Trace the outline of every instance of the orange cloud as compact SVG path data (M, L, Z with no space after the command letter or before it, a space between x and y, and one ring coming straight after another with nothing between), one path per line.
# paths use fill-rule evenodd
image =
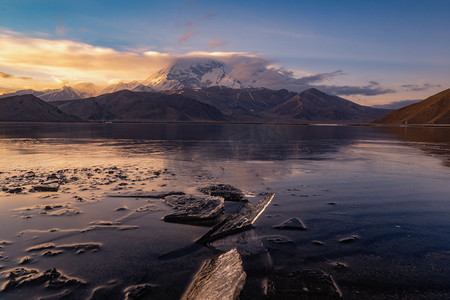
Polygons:
M214 40L210 42L208 46L208 49L212 49L222 46L226 45L226 41L218 40Z
M190 27L186 33L180 38L178 42L181 43L189 39L191 36L193 32L193 27Z

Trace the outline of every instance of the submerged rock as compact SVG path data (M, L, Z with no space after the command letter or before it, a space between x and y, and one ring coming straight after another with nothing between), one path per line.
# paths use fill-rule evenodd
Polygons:
M246 274L242 266L242 260L239 253L235 248L215 258L207 261L206 261L194 278L187 291L182 298L183 300L200 299L236 299L239 295L245 283L246 278Z
M143 297L149 297L152 293L158 286L153 284L146 283L144 284L135 285L127 287L124 291L125 295L125 300L128 300L143 299Z
M239 189L228 184L216 184L218 185L213 185L206 187L200 188L199 191L205 194L212 196L218 196L222 197L227 201L247 202L242 191Z
M165 202L175 208L176 212L168 215L164 216L164 221L173 222L180 222L199 221L213 219L219 216L224 210L224 199L221 197L201 197L195 196L189 195L191 196L170 196L165 198Z
M248 229L256 220L262 213L272 200L275 194L273 193L269 193L257 203L254 205L247 204L242 208L240 212L230 215L224 220L215 226L208 232L202 237L197 242L207 243L209 242L230 234Z
M338 299L342 297L342 293L337 285L331 275L327 274L320 270L299 270L301 271L296 271L286 274L275 274L270 276L267 281L266 294L268 299Z
M44 244L40 244L27 248L27 251L30 252L43 250L50 249L54 248L56 246L52 243L42 243Z
M302 221L298 218L292 218L288 220L279 225L278 225L274 227L278 229L295 230L306 230L306 227Z
M359 235L351 235L353 236L345 237L340 239L339 242L345 244L349 244L354 242L360 238Z

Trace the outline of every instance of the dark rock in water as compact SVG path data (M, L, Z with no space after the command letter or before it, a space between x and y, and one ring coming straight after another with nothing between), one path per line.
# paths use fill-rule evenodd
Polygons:
M64 253L61 251L57 251L47 250L49 251L45 251L42 255L42 256L46 256L50 257L58 255Z
M153 284L145 283L146 284L141 284L127 287L124 291L125 293L125 299L128 300L143 299L147 299L158 286Z
M360 238L358 235L351 235L353 236L345 237L340 239L339 242L345 244L349 244L354 242Z
M17 188L7 189L7 192L10 193L21 193L23 191L22 188L18 187Z
M37 192L57 192L59 188L59 184L45 184L47 185L43 185L33 186L33 190Z
M300 219L296 218L292 218L288 220L279 225L278 225L274 227L278 229L295 230L305 230L306 228L306 227L302 221Z
M324 246L324 243L322 241L316 240L314 240L312 241L313 245L320 246Z
M269 277L267 283L267 298L270 299L338 299L342 297L342 293L332 277L320 270L301 270L286 274L274 274Z
M242 260L240 255L236 249L232 249L216 258L206 261L190 285L187 291L182 298L183 300L204 299L228 299L232 300L237 299L245 283L246 278L246 274L242 266Z
M247 204L243 207L239 213L231 214L224 220L215 226L208 232L202 237L197 241L203 243L207 243L219 238L233 233L245 230L251 227L251 226L262 213L272 200L275 194L273 193L269 193L257 203L254 205Z
M21 267L2 272L4 274L8 273L10 274L6 277L10 280L3 286L2 292L10 291L24 286L44 284L48 288L57 289L64 288L76 285L82 285L86 284L82 280L65 276L54 268L41 272L35 269L29 269Z
M120 207L119 207L114 210L116 211L124 211L129 210L128 207L124 206Z
M243 192L239 189L228 184L216 184L218 185L213 185L206 187L200 188L199 191L205 194L207 194L211 196L218 196L222 197L227 201L247 202L247 200L243 198L244 196Z
M167 203L176 209L176 212L168 215L164 216L164 221L173 222L183 222L207 220L215 218L219 216L224 210L224 199L221 197L199 197L190 195L192 196L170 196L165 198L165 202Z

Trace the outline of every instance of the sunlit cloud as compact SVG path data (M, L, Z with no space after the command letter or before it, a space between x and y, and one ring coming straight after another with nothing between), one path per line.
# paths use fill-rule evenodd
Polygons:
M191 36L193 32L193 27L190 27L187 31L178 41L180 43L181 43L189 39Z
M104 85L121 81L143 80L158 71L182 59L186 63L195 63L203 60L215 60L224 63L231 77L246 83L250 86L260 86L273 89L286 89L299 92L312 87L337 95L377 95L396 92L394 90L383 88L378 82L372 81L363 86L345 86L329 85L330 80L346 74L340 70L298 77L290 70L276 66L276 62L262 57L258 53L206 51L196 51L182 54L164 53L152 50L144 51L119 51L109 48L95 46L80 42L62 39L54 40L39 38L33 38L10 32L0 31L0 69L5 72L0 72L0 79L7 83L0 83L3 92L31 87L37 89L52 88L83 83L92 83L98 85ZM30 77L19 77L11 74L26 74ZM213 41L213 46L219 45L222 41ZM26 78L28 85L23 85Z
M16 79L25 80L29 80L33 79L31 77L23 76L17 76L10 74L2 72L0 72L0 78L7 79Z
M226 41L218 40L214 40L210 42L208 46L208 49L212 49L211 50L216 48L222 46L226 45Z

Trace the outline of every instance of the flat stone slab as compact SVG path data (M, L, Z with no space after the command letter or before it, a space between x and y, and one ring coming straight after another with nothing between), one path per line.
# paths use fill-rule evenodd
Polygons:
M241 256L235 248L215 258L211 259L205 262L199 272L196 274L187 291L182 298L183 300L206 299L215 299L232 300L237 299L246 281L246 274L243 268Z
M275 228L283 230L306 230L306 227L302 221L298 218L292 218L276 226L274 226Z
M215 184L217 185L212 185L205 187L199 189L199 191L205 194L212 196L218 196L223 197L226 201L247 202L242 191L239 189L228 184Z
M320 270L300 270L285 274L277 274L269 276L267 286L267 298L270 299L338 299L342 298L342 293L332 277L332 276Z
M32 189L37 192L57 192L59 189L59 184L44 184L40 185L34 186L33 187Z
M169 196L164 198L164 201L176 210L174 213L164 216L164 221L171 222L182 222L199 221L208 220L216 218L222 214L224 210L224 200L222 197L182 195L184 196Z
M207 243L227 235L242 231L247 229L251 227L252 225L263 212L272 200L275 194L274 193L270 193L265 196L257 203L254 205L247 204L242 208L240 212L233 214L229 215L226 219L219 223L197 241L203 243Z

